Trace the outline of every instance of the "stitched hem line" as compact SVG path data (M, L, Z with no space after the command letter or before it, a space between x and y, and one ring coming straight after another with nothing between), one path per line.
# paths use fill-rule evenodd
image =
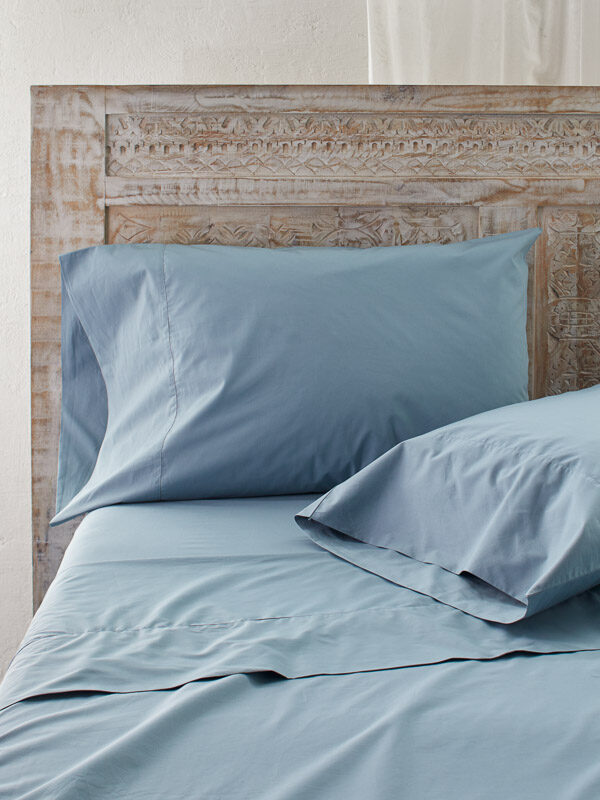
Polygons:
M179 625L157 625L116 628L90 628L79 631L65 631L57 630L34 633L28 641L24 643L18 652L40 639L56 637L76 637L100 633L126 633L186 630L192 631L218 629L235 627L245 623L288 622L313 618L327 618L346 617L360 614L394 612L406 613L409 609L415 606L382 606L363 609L329 612L319 612L312 614L304 614L289 616L279 616L248 618L240 618L231 620L215 621L203 623L191 623ZM417 607L421 607L421 603Z

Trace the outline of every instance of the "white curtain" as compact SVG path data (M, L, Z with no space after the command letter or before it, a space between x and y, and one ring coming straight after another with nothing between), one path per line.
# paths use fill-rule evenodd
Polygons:
M386 84L473 84L600 85L600 0L368 0L369 83Z

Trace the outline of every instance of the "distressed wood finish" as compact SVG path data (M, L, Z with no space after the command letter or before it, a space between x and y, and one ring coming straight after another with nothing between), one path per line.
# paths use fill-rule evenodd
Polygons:
M234 207L194 206L163 207L159 206L113 207L108 212L107 239L108 243L149 242L234 245L271 247L290 246L364 246L416 244L428 242L447 243L478 236L478 213L474 207L448 206L385 207L381 208L347 206L303 207L270 206Z
M270 246L308 245L367 246L452 241L539 225L545 230L530 260L528 331L532 395L538 396L593 384L600 380L600 89L593 87L432 87L136 86L132 87L35 87L32 91L32 427L34 602L37 607L55 572L75 525L47 528L54 502L60 403L60 283L57 257L61 252L103 242L172 242Z
M32 92L31 220L31 357L33 537L33 601L37 608L55 572L77 523L73 522L50 530L48 524L55 511L56 473L60 419L60 275L57 258L61 253L103 241L105 220L104 207L104 133L105 93L103 88L33 87Z
M305 114L280 112L257 114L244 113L167 115L158 113L120 115L112 114L107 117L107 175L120 177L170 175L253 177L381 177L385 178L414 177L593 177L600 172L600 118L588 116L518 115L450 115L428 116L397 114Z

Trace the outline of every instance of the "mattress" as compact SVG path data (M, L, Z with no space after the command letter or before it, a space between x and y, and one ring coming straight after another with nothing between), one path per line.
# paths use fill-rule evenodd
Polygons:
M600 796L600 726L600 590L594 590L511 626L488 623L391 583L318 547L294 522L294 515L315 498L310 496L117 505L91 512L80 527L0 689L0 797L15 798L381 798L590 798Z

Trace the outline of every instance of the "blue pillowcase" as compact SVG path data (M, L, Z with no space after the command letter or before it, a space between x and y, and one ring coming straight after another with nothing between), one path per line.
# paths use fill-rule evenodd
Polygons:
M549 607L600 583L600 385L591 388L493 410L401 443L299 514L296 520L318 544L361 567L483 619L508 624Z
M61 258L64 286L74 313L65 317L63 339L73 343L63 367L63 421L59 474L59 509L54 524L97 507L124 502L321 492L352 475L398 442L484 410L524 400L527 396L526 302L527 269L525 255L541 231L537 229L453 244L375 248L301 248L273 249L149 244L102 246L75 252Z
M108 414L106 389L100 368L84 330L74 310L63 278L61 302L61 360L62 386L61 421L57 485L56 512L60 511L79 491L91 476L105 434Z

